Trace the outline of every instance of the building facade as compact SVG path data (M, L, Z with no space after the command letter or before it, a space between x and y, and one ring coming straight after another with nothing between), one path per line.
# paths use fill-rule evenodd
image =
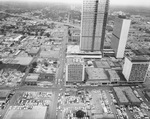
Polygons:
M130 26L131 20L117 18L115 21L115 22L113 30L111 42L111 46L115 52L116 59L117 58L122 58L124 57L124 53L127 40L128 36L128 34Z
M85 70L84 72L85 68L83 59L79 58L69 58L67 59L66 72L66 82L73 83L81 82L84 81L84 76L85 72L84 74Z
M106 25L107 19L108 14L109 0L83 0L82 15L82 27L81 34L80 45L80 49L86 51L99 51L103 49L105 34Z
M145 80L149 65L149 60L147 58L143 57L139 57L127 58L126 56L124 65L123 70L123 72L122 72L124 76L128 82L144 82Z

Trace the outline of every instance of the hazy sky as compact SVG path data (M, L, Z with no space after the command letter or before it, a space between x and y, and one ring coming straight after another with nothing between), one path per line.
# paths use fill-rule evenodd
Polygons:
M138 6L150 6L150 0L110 0L110 5L124 5L127 6L125 5ZM16 0L19 1L26 1L31 2L29 1L34 1L39 2L37 1L51 2L56 2L71 3L82 3L82 0ZM16 1L14 0L6 0L9 1ZM7 1L5 0L0 0L1 1Z
M110 4L117 5L124 5L127 6L125 5L138 6L150 6L150 0L110 0Z

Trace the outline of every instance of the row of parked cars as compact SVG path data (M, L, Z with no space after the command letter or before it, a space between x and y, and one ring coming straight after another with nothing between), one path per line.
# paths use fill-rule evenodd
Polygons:
M104 113L111 114L113 113L110 106L108 98L105 91L103 90L101 90L99 94L100 95L100 99L102 107L103 107Z
M118 119L129 119L129 118L126 112L126 109L124 105L119 105L118 106L117 101L112 91L109 91L109 93L114 104L117 111L116 115Z
M10 93L6 98L6 99L1 102L0 103L0 109L5 109L5 108L14 94L14 92Z
M34 107L32 106L10 106L9 109L12 110L23 110L32 109Z
M22 97L28 99L37 97L35 98L51 98L52 96L52 92L24 92L22 96Z
M21 97L18 98L16 102L17 105L22 106L39 106L37 105L44 106L48 106L50 104L52 95L52 92L24 92Z
M148 105L147 107L147 105L141 97L136 90L132 87L133 91L135 95L142 103L141 102L140 107L135 107L137 106L131 107L130 111L131 109L131 113L132 112L138 112L133 115L135 119L142 119L140 118L145 119L149 119L148 115L147 115L146 111L149 111L150 109ZM137 87L136 86L136 88L137 88ZM132 111L132 110L133 110L134 111Z
M146 110L141 108L142 107L134 106L128 106L128 110L130 111L130 114L131 112L134 118L135 119L149 119L148 114L147 116Z
M42 106L40 105L44 106L48 106L50 104L50 100L46 100L32 99L21 99L17 100L17 105L26 106L40 106L38 105Z

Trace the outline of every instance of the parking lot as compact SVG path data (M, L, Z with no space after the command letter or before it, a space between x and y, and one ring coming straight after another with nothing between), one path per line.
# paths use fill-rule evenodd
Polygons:
M113 91L109 90L108 92L110 96L112 101L113 101L113 104L115 108L112 110L116 110L116 117L119 119L149 119L150 114L149 111L150 110L148 104L145 102L144 97L143 97L138 93L137 88L138 87L132 86L131 88L135 96L141 101L140 106L139 104L135 105L137 104L134 105L129 103L128 105L121 105L119 104L115 94Z
M130 104L130 103L127 105L120 105L118 102L118 98L117 100L116 95L113 90L112 87L95 87L91 88L86 87L70 88L66 88L66 90L64 94L63 93L59 95L58 101L58 105L57 109L58 113L60 111L63 119L76 119L76 112L79 110L83 110L81 111L85 112L85 118L94 117L94 113L96 116L97 114L101 115L106 114L110 116L115 119L149 119L150 115L150 111L149 102L146 102L145 98L138 93L139 88L138 90L135 86L132 86L131 88L135 96L139 99L141 103L138 105Z
M19 93L17 100L15 102L15 106L36 106L40 105L45 106L49 106L52 100L52 96L53 96L52 92L24 92L20 94Z
M58 110L61 110L62 114L64 119L71 119L76 118L77 115L76 114L77 111L81 110L85 113L84 116L86 118L94 117L93 115L97 113L99 113L99 115L103 115L104 113L110 116L114 117L114 113L110 105L111 104L109 99L108 98L106 93L105 90L99 89L91 90L80 88L81 89L73 88L66 88L66 91L63 96L60 95L61 98L59 98L58 106Z

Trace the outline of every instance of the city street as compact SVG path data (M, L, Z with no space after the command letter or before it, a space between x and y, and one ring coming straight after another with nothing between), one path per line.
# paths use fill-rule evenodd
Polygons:
M59 68L57 72L56 79L57 81L56 82L55 93L53 105L52 107L54 108L50 108L53 110L50 110L50 119L57 119L56 116L59 112L57 114L57 107L58 99L58 95L65 89L64 85L65 79L63 79L64 71L65 67L66 55L65 57L66 47L67 49L66 45L68 38L68 30L66 27L64 34L63 40L62 47L59 54L60 54L60 56L59 60L60 64ZM61 89L63 90L60 90Z

